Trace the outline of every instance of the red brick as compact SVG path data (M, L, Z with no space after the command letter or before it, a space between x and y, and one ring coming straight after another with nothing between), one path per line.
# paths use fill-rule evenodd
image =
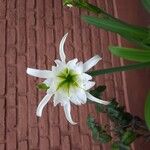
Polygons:
M0 20L0 40L1 38L0 43L0 56L3 56L5 53L5 43L6 29L6 21L4 20Z
M6 104L7 108L15 108L16 106L16 89L15 88L11 88L7 90L6 101L7 106Z
M49 131L49 125L48 118L47 107L49 106L46 105L43 111L42 115L39 119L39 132L41 137L48 137Z
M91 148L90 140L88 135L83 135L81 136L82 146L82 150L90 150Z
M25 26L26 22L24 18L20 18L18 21L18 40L17 38L18 42L18 53L20 54L24 54L26 51L26 27Z
M8 39L7 37L8 46L10 44L11 45L16 43L16 29L14 28L8 28L7 31L7 35Z
M62 106L60 106L59 113L60 129L62 134L67 134L68 132L68 122L65 116L64 109Z
M18 96L18 118L17 122L18 124L17 128L18 134L18 139L19 141L26 140L27 138L27 131L28 133L27 129L28 125L27 127L27 120L28 122L27 117L27 112L28 114L27 109L27 100L26 96Z
M49 140L49 139L45 137L43 138L44 137L40 138L40 146L39 146L41 150L49 150L50 149Z
M59 128L55 126L56 127L51 126L50 129L50 138L51 148L59 148L60 144L60 139L61 141L60 137L60 133Z
M54 33L54 29L50 28L51 27L46 27L46 44L48 45L49 44L53 44L55 40Z
M85 133L84 134L88 133L89 130L86 123L86 119L88 115L88 109L87 111L88 108L86 104L85 105L79 108L79 113L80 125L80 129L81 133Z
M35 26L36 24L36 20L35 15L36 15L34 11L28 11L27 14L27 25L30 26Z
M10 65L14 65L15 67L16 61L16 48L14 47L9 47L11 48L7 48L7 64Z
M57 64L54 63L55 58L56 59L58 59L59 59L58 55L57 58L56 57L56 52L57 54L56 49L52 44L48 44L46 48L46 55L47 63L46 61L47 67L47 68L51 70L52 66Z
M6 104L5 99L6 98L0 98L1 105L0 106L0 115L1 113L0 118L0 143L3 143L1 142L5 140L5 116L6 118L5 114L5 110L6 112L5 107L5 102Z
M5 144L0 144L0 150L5 150Z
M30 128L32 127L27 128L29 129L29 149L38 149L38 143L39 139L38 134L38 128L34 127Z
M92 150L101 150L101 149L100 145L92 145Z
M58 50L60 42L64 34L63 29L63 23L62 19L55 19L55 40L56 50L57 54L58 54ZM59 55L57 55L57 56L58 56Z
M53 0L45 0L45 11L46 25L48 27L52 27L52 26L54 23L53 15L54 17L53 8Z
M27 141L22 141L18 143L18 150L28 150L28 148Z
M80 138L81 134L79 131L79 126L77 125L73 125L75 126L70 126L71 142L71 146L73 150L73 148L76 149L80 149L81 147L81 136Z
M1 82L0 95L4 95L5 93L5 77L6 79L5 75L6 77L5 68L5 58L4 57L0 57L0 76Z
M39 19L43 18L45 14L44 9L44 1L42 0L38 0L37 3L37 19Z
M69 136L62 136L61 138L62 146L62 150L70 150L71 149L70 146L70 141Z
M61 18L62 16L62 1L60 0L56 0L58 1L54 1L54 17L57 18Z
M68 10L70 9L64 9L64 28L67 29L71 29L72 27L72 15L71 11Z
M7 13L7 21L8 19L7 26L10 27L15 27L17 23L17 13L15 9L10 9L12 10L8 10Z
M7 66L7 87L10 88L15 88L16 84L16 67L11 66Z
M49 116L49 124L53 126L60 124L59 123L59 107L58 106L54 107L53 104L53 102L50 102L49 105L48 114L49 114L48 118Z
M6 143L6 149L9 150L16 150L17 148L16 134L16 131L10 131L12 132L7 132L6 135L7 142Z
M28 45L31 46L35 46L36 44L36 34L35 29L31 28L28 28Z
M0 1L0 19L4 19L6 14L6 0L2 0L4 1Z
M17 6L18 10L18 18L20 19L21 18L25 18L26 13L25 15L26 3L26 1L22 0L18 0L20 1L17 1L18 7Z
M27 8L30 9L34 9L35 7L35 0L27 0Z
M35 68L36 64L36 50L35 46L29 46L27 51L28 51L27 55L28 59L28 63L27 67L33 67L34 66Z
M6 128L7 132L11 132L16 130L17 121L16 118L16 108L7 108L6 114L7 112L6 118L7 116L6 120L6 124L7 124Z
M26 84L27 86L26 82L27 78L26 80L27 73L26 75L26 68L27 70L26 65L26 60L25 56L18 56L17 60L18 64L17 62L17 68L18 82L17 80L18 86L18 95L25 95L26 93Z
M15 9L16 7L16 0L8 0L7 3L7 9Z

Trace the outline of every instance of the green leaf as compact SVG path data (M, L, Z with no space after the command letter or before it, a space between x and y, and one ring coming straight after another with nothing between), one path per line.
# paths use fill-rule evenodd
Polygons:
M142 63L138 63L124 66L111 68L99 70L95 70L95 71L88 72L88 74L92 76L96 76L100 75L113 73L117 72L126 71L133 70L137 69L146 68L150 67L150 62L146 62Z
M135 61L143 62L147 62L149 61L150 63L150 51L146 50L135 49L133 48L128 48L118 47L110 46L109 49L114 55L130 60Z
M125 145L123 144L119 141L115 142L111 145L112 150L130 150L130 146Z
M143 5L148 12L150 13L150 0L142 0Z
M149 92L146 100L145 105L144 111L145 119L147 126L149 129L150 131L150 92Z
M99 136L98 140L102 143L107 143L111 141L112 137L105 132L103 132L99 134Z
M149 29L147 28L135 26L122 22L114 18L112 18L105 16L101 15L100 17L86 16L82 16L82 19L88 23L104 29L105 30L117 33L121 35L121 36L125 38L129 41L134 42L139 45L145 47L143 48L147 48L150 46L144 45L145 44L141 42L146 39L149 35Z
M41 90L47 90L51 87L48 86L44 83L39 83L39 85L38 83L36 87Z
M136 137L137 139L137 134L135 132L131 131L126 131L123 135L121 139L122 143L126 145L130 145L134 140L135 142Z

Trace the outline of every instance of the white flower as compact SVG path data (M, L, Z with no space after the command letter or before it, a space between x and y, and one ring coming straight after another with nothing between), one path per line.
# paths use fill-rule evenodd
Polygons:
M88 91L91 88L95 85L95 82L91 81L92 77L89 75L85 73L87 71L95 65L96 65L101 58L97 55L93 57L84 63L82 62L78 62L78 59L76 58L67 62L66 61L66 56L64 52L64 45L68 32L62 39L60 43L59 51L60 57L61 60L55 60L56 66L52 66L52 70L41 70L29 68L27 68L27 73L30 75L41 78L45 78L46 79L44 82L49 88L46 95L39 104L36 113L39 118L42 114L42 111L44 107L48 102L51 98L53 95L54 106L56 106L59 102L64 108L65 115L68 121L72 124L77 124L72 120L71 113L70 115L71 109L70 102L71 102L77 105L85 104L87 100L88 99L92 101L106 105L110 103L109 102L101 100L91 95Z

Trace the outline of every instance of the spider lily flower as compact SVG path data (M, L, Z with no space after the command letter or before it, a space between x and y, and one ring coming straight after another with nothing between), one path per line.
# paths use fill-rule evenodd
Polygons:
M54 106L56 106L59 102L64 108L64 110L66 118L71 124L77 124L72 120L71 113L71 102L77 105L86 104L87 100L88 99L92 101L106 105L110 103L109 102L102 100L99 99L90 94L88 90L94 86L95 82L91 81L92 77L86 73L84 72L86 72L95 65L96 65L101 58L97 55L93 57L84 63L82 62L78 62L78 59L76 58L67 62L66 61L66 56L64 52L64 44L68 34L69 33L65 34L60 43L59 50L60 60L57 59L55 60L56 66L52 66L52 70L41 70L29 68L27 68L27 74L37 77L47 79L43 82L50 88L48 88L46 96L42 99L38 106L36 113L37 116L41 117L44 106L48 103L49 100L52 100L52 95L53 97Z

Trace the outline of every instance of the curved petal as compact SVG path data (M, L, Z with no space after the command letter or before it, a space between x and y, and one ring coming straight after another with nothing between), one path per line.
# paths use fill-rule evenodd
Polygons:
M87 98L90 100L101 104L108 105L110 102L99 99L95 97L88 92L86 92Z
M65 63L66 56L64 52L64 44L68 34L67 32L63 37L60 43L59 50L60 57L63 63L64 61Z
M53 94L47 94L41 101L38 106L37 108L36 115L40 117L41 117L44 106L47 104Z
M71 109L70 102L66 103L64 106L64 110L66 118L72 125L78 124L76 123L72 120L71 113Z
M84 81L88 81L92 79L92 76L89 75L85 73L82 73L82 78Z
M81 102L83 104L85 104L87 100L87 97L85 91L82 89L77 90L77 91L76 95L77 93L77 97Z
M89 81L85 82L83 86L84 86L84 90L88 90L92 88L95 84L96 83L92 81Z
M50 78L52 76L52 72L48 70L41 70L37 69L27 68L27 72L26 70L27 74L37 77L42 78Z
M74 69L76 64L78 60L76 57L75 59L71 60L67 63L67 66L72 69Z
M98 63L98 60L99 62L102 58L98 55L95 56L88 60L83 64L83 71L86 72L87 71Z

